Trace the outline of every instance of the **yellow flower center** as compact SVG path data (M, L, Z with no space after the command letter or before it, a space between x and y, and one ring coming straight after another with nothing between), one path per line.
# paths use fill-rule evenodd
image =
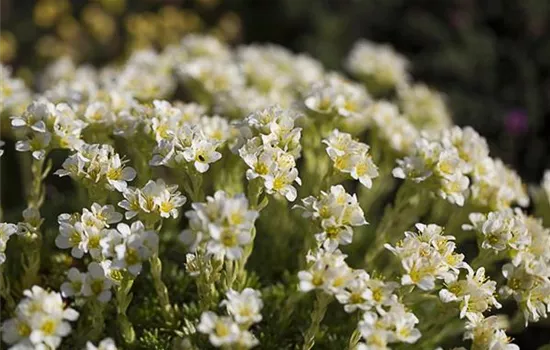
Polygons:
M128 249L126 253L125 261L129 266L134 265L140 262L139 254L138 253L136 249Z
M69 241L72 246L74 246L78 245L81 241L81 237L79 233L75 230L72 230L72 231L69 237Z
M273 189L276 190L281 190L286 184L285 180L283 178L279 177L275 179L273 183Z
M88 245L90 249L96 249L100 247L100 236L98 235L94 235L90 237Z
M350 296L350 303L353 304L358 304L362 303L364 299L363 298L359 293L352 293Z
M338 236L340 231L338 227L334 226L330 227L329 226L326 230L326 233L329 239L336 239Z
M259 162L255 164L254 170L257 174L262 175L266 175L268 172L268 168L265 163L261 163Z
M229 336L230 331L226 324L222 322L217 322L215 326L215 330L216 334L220 337L226 337L228 334Z
M362 163L357 164L356 168L356 172L359 177L360 175L360 177L366 174L367 174L369 168L366 162L362 162Z
M323 275L321 274L314 274L312 280L312 284L317 287L322 286L324 282Z
M162 203L161 202L160 208L161 212L170 212L173 208L174 210L174 206L172 202L167 201Z
M31 332L31 328L25 323L22 322L17 325L17 330L18 334L22 337L27 337L29 336Z
M90 287L90 288L95 295L98 295L102 293L104 285L103 280L98 279L91 282Z
M223 233L222 234L221 241L224 246L232 247L237 245L237 237L232 232L226 231Z
M372 296L374 301L375 300L377 302L381 302L383 297L383 294L381 289L376 289L372 291Z
M106 174L106 177L111 180L119 180L122 174L122 169L120 168L112 168L108 170Z
M47 320L42 324L41 329L45 334L50 335L54 333L56 329L56 323L52 320Z

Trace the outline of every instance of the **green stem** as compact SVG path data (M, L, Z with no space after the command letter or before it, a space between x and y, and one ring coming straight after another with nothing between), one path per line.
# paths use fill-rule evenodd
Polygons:
M199 304L201 311L209 310L217 304L219 297L219 293L216 287L216 283L219 279L221 270L223 267L223 261L218 260L211 258L206 258L203 252L197 252L196 258L199 270L199 273L196 279L196 284L199 297Z
M262 179L257 178L249 181L247 188L247 197L249 201L249 205L250 209L255 210L259 210L259 208L262 203L260 203L260 198L263 192L263 186Z
M479 267L488 266L490 265L501 257L500 255L495 253L493 250L480 248L480 252L479 252L478 256L475 257L470 264L473 269L475 270L479 268Z
M332 298L331 296L322 292L318 292L315 302L313 311L311 317L311 323L304 336L304 343L301 350L308 350L312 349L315 343L315 339L320 327L321 322L324 318L327 308Z
M115 295L117 303L116 307L117 311L117 321L119 325L119 329L126 344L130 344L134 343L135 339L135 332L132 324L129 320L127 316L127 310L129 305L134 295L130 292L134 281L133 277L130 276L126 273L116 291Z
M0 265L0 295L4 300L6 304L5 306L7 310L11 313L15 308L15 302L11 294L10 285L8 275L7 277L5 273L4 264Z
M38 160L34 158L32 159L31 170L32 178L31 182L31 186L27 201L28 207L32 208L39 209L43 203L45 194L43 183L43 179L47 176L49 171L50 166L43 172L42 170L45 162L46 154L43 158Z
M27 247L21 257L23 269L21 284L21 290L28 289L37 282L41 261L42 235L39 228L25 237L27 241ZM43 181L47 176L51 168L51 161L45 169L43 169L47 154L41 159L32 158L31 169L31 187L28 193L27 204L28 207L39 211L44 201L45 195L45 191Z
M162 263L159 257L156 254L150 258L151 274L152 274L154 286L160 303L163 315L166 321L171 324L174 324L176 320L173 306L171 305L169 297L168 290L162 279Z
M361 338L361 334L357 328L353 331L353 332L348 343L348 350L355 350Z
M246 269L246 264L254 248L254 241L256 234L256 227L254 226L251 231L251 241L244 247L242 256L239 260L235 262L235 266L232 268L235 270L234 273L233 282L236 278L240 288L243 287L246 281L247 274Z
M238 261L228 260L227 259L224 263L224 275L225 279L224 284L225 290L233 289L233 285L239 273L239 266Z
M366 266L375 266L376 261L380 255L384 250L384 244L390 242L394 233L399 233L414 223L420 214L430 206L425 203L420 203L425 199L424 192L420 191L413 185L408 182L402 184L397 193L393 206L386 207L384 214L375 232L375 236L372 248L368 250L365 256L365 262Z
M97 341L103 333L105 326L105 314L106 304L98 301L96 299L92 299L88 301L89 322L88 325L84 325L90 329L87 333L86 340Z

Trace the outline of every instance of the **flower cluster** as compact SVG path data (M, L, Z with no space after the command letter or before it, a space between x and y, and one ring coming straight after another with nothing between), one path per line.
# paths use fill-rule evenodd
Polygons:
M80 314L75 310L65 306L60 294L56 292L49 292L38 286L34 286L29 290L25 290L24 293L25 298L18 303L14 317L5 321L2 325L2 340L11 345L13 349L55 349L60 345L62 338L67 336L71 331L71 324L67 321L76 321Z
M225 44L211 37L196 35L191 35L183 39L179 47L173 47L166 51L168 56L180 58L173 65L183 85L194 94L195 98L205 104L212 105L213 110L233 118L240 118L266 106L277 104L286 108L290 107L294 99L299 96L314 82L322 79L324 72L322 67L318 62L303 54L296 55L283 48L272 45L254 45L238 47L234 52Z
M397 53L389 45L378 44L364 40L356 42L349 55L346 64L347 69L355 76L366 83L370 90L377 91L383 91L401 86L407 82L408 78L407 68L408 64L406 58Z
M193 210L188 211L184 214L189 220L189 229L184 230L179 237L187 246L190 251L194 252L200 246L204 245L206 253L219 259L237 260L242 256L244 246L252 242L253 236L253 230L255 221L259 215L257 211L249 209L248 200L244 194L239 194L231 197L222 191L218 191L211 197L207 197L206 203L192 203Z
M474 230L482 241L481 245L482 249L494 252L493 257L497 257L497 253L503 254L511 260L502 267L502 273L508 283L499 290L503 296L513 296L523 313L526 321L536 322L542 317L546 317L548 308L550 304L550 255L546 248L550 242L550 229L544 227L539 219L527 216L518 209L514 210L509 209L497 212L491 212L487 214L475 213L470 214L471 224L462 225L465 230Z
M401 280L401 285L415 285L424 290L430 290L434 289L436 280L442 280L446 283L450 283L457 280L460 268L465 267L464 259L464 255L455 253L456 244L453 242L456 237L443 235L443 228L434 224L427 225L418 223L415 226L419 233L407 231L404 239L400 241L394 246L386 244L386 248L392 252L398 257L405 272Z
M301 184L296 165L296 159L300 157L301 147L300 143L301 129L294 126L294 122L298 115L275 106L258 111L248 116L245 120L242 132L245 136L258 135L247 139L245 144L239 150L239 155L249 167L245 175L249 181L260 178L268 194L276 193L285 197L289 201L294 201L298 195L293 183Z
M376 101L367 108L366 113L367 119L372 129L376 136L385 147L389 148L390 152L397 155L402 155L412 153L415 140L420 137L420 132L405 116L401 114L397 106L387 101Z
M466 332L463 338L472 340L472 349L491 349L514 350L519 350L518 346L510 343L511 339L505 334L504 329L509 325L505 318L498 316L490 316L488 317L478 316L469 321L466 325Z
M178 185L168 185L161 179L157 179L156 181L150 180L141 188L128 187L122 193L125 199L118 203L119 207L126 209L125 218L129 220L137 216L147 223L152 224L164 218L178 218L179 214L179 208L184 205L186 201L186 197L181 194L177 189Z
M55 148L65 148L74 150L79 148L82 145L81 132L88 125L77 118L74 111L69 105L62 103L55 105L45 99L39 99L28 106L25 112L20 116L13 117L11 123L15 132L19 134L20 139L16 145L16 149L22 152L31 151L34 158L39 159L43 159L48 151Z
M501 306L496 299L495 295L496 289L496 282L489 279L485 274L485 270L482 266L475 271L468 265L466 265L467 274L465 278L446 283L446 288L440 290L439 295L440 299L445 303L454 302L459 302L460 306L460 318L466 317L470 320L482 316L485 311L489 311L493 307L500 308Z
M250 288L246 288L241 292L231 289L226 292L226 299L219 304L227 309L228 316L218 316L215 312L209 311L202 313L197 329L201 333L208 335L210 344L216 347L226 347L234 345L242 349L248 349L254 347L260 343L249 330L250 327L262 320L261 310L263 306L260 292Z
M399 102L403 112L406 117L414 125L420 129L429 131L433 130L437 131L447 128L451 125L451 119L445 103L441 95L422 84L416 84L414 85L406 85L398 90Z
M17 114L23 112L26 106L31 101L31 94L30 92L22 80L18 78L12 77L12 72L10 67L4 66L3 63L0 67L0 115L9 114Z
M374 163L369 153L370 147L363 143L353 140L351 135L335 129L327 139L322 141L327 145L326 152L334 163L334 167L339 171L345 173L349 173L353 179L359 180L362 185L368 188L372 188L372 179L378 176L378 168Z
M365 88L361 85L351 81L339 74L335 73L330 73L322 80L317 83L311 85L309 89L305 93L303 103L306 109L311 112L326 120L330 120L334 118L342 118L350 124L360 123L365 110L370 103L371 99Z
M59 177L68 176L77 181L90 190L100 191L104 189L112 191L124 192L127 187L127 182L132 181L136 175L136 171L131 167L125 165L127 162L116 152L112 146L105 144L83 144L76 152L68 157L62 164L62 168L55 172Z
M525 206L528 200L517 175L511 172L498 160L494 160L488 156L489 151L485 140L471 128L452 127L435 133L425 133L423 138L416 141L412 150L411 154L397 161L398 166L393 170L393 175L398 178L407 179L420 183L436 192L440 197L458 205L462 206L468 197L474 203L489 207L497 206L502 207L510 206L514 201Z
M218 150L229 140L233 132L227 120L218 116L210 117L204 115L204 108L196 104L177 104L173 106L168 101L153 100L154 109L150 120L149 133L157 144L150 164L156 166L162 165L170 167L181 167L188 163L192 164L197 172L204 173L209 169L211 163L218 161L222 156Z
M366 343L359 343L358 348L363 349L369 349L369 346L385 346L389 343L415 343L421 336L420 331L414 327L420 322L413 313L407 311L394 292L399 285L394 282L385 282L379 279L372 279L366 271L360 269L356 270L349 267L345 261L346 255L339 250L327 251L320 247L317 251L309 251L307 258L309 268L298 273L300 291L305 292L313 290L318 290L329 296L335 296L339 303L344 305L344 310L349 313L358 310L364 314L357 328Z
M90 210L84 208L82 214L63 214L59 216L59 234L56 238L55 243L61 249L71 249L71 256L81 260L86 253L94 260L88 265L88 270L85 274L72 267L67 274L68 281L61 286L61 291L65 297L80 296L93 297L102 302L108 302L111 298L112 294L110 290L112 286L121 283L114 271L125 271L135 276L141 272L143 262L152 257L158 250L158 236L155 231L147 230L140 221L135 221L130 226L124 223L118 223L115 230L109 226L122 220L122 214L115 212L113 205L102 206L95 203Z
M322 192L318 198L312 196L302 199L303 206L295 206L304 210L303 217L309 217L320 222L321 232L315 234L316 240L328 251L333 251L340 245L347 245L352 243L353 233L353 227L359 226L367 224L363 211L359 205L356 195L349 195L341 184L330 188L330 192Z
M359 322L358 327L359 331L365 342L357 345L357 350L366 350L374 348L388 348L388 344L395 343L404 343L411 344L416 343L421 336L420 331L415 327L419 322L418 318L412 313L407 311L405 307L394 296L390 302L387 309L382 312L366 311Z
M441 198L445 199L460 206L464 204L470 180L465 174L464 162L460 157L457 149L451 146L448 146L439 141L431 141L425 138L422 138L415 142L413 154L397 161L398 165L393 171L393 176L398 178L409 179L417 183L422 183L429 188L433 188Z

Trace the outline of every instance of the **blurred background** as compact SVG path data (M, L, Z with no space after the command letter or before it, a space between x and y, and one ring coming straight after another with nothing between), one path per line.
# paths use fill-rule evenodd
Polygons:
M233 44L257 42L274 42L298 52L307 52L330 68L342 70L343 60L356 40L363 38L391 45L410 60L413 77L445 93L455 124L472 126L488 139L492 153L516 169L526 182L539 182L544 169L550 168L550 0L243 0L36 0L1 0L0 61L13 67L16 74L33 85L33 74L57 57L68 55L77 61L100 65L111 60L122 59L135 49L153 47L160 48L179 41L184 34L192 32L209 32ZM550 341L547 327L543 323L534 325L516 337L516 342L524 349L533 349ZM15 170L4 167L2 185L18 187L19 179L12 174ZM9 195L7 190L2 190L3 202Z
M445 93L456 124L473 126L490 141L493 153L518 170L527 182L538 182L544 169L550 167L550 1L542 0L227 0L1 0L1 24L0 59L14 67L20 76L31 79L31 70L38 69L56 57L68 54L78 60L98 64L124 56L136 48L161 47L178 41L185 33L199 31L211 32L232 43L275 42L298 52L307 52L332 69L342 69L343 60L356 40L363 37L374 41L389 43L410 59L414 79L423 81Z

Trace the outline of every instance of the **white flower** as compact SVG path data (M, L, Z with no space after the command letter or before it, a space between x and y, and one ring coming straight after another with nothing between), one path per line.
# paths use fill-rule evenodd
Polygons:
M334 163L334 167L341 172L350 174L352 178L360 181L362 185L368 188L372 188L372 179L378 177L378 169L368 153L369 149L369 145L352 140L351 135L334 129L328 139L322 141L327 145L326 152Z
M460 158L458 149L454 145L441 141L441 135L434 140L430 139L427 134L425 137L416 141L411 154L397 161L398 166L393 169L392 173L394 177L405 179L409 179L417 183L426 183L427 188L434 189L441 198L445 199L451 203L463 206L469 189L469 179L465 174L468 169L464 160Z
M226 307L229 314L234 318L237 323L247 325L260 322L262 320L262 316L260 312L263 306L263 303L261 299L261 295L259 291L249 288L245 288L241 293L231 289L226 294L226 300L222 301L221 305Z
M218 347L235 343L239 339L240 331L238 324L233 321L230 317L220 317L212 312L208 311L202 313L200 321L196 329L201 333L209 335L209 341L213 346Z
M129 167L123 167L123 163L120 158L119 154L115 154L109 159L109 163L104 165L107 169L105 172L105 176L109 184L115 189L119 192L123 192L127 186L127 182L131 181L136 177L136 172L133 168Z
M263 183L267 193L283 195L288 201L294 201L297 196L297 189L293 186L294 182L301 186L301 180L296 165L296 160L300 155L301 147L300 143L301 129L294 127L294 120L298 117L294 113L284 110L277 106L272 107L258 111L248 116L245 120L246 126L242 128L241 133L248 139L238 151L240 156L250 168L246 173L247 180L251 180L259 177L263 179ZM251 137L252 131L259 132L258 136Z
M182 195L177 189L177 185L168 185L161 179L157 179L156 181L150 180L140 189L128 188L123 192L124 200L117 204L126 210L125 217L130 219L140 214L147 220L154 218L154 221L170 217L177 218L179 215L179 209L186 201L186 197Z
M102 340L101 340L97 347L92 343L89 340L86 344L86 346L85 350L117 350L116 344L112 338L106 338Z
M88 271L84 279L84 283L82 287L82 295L89 297L93 297L103 303L107 302L111 299L112 295L111 289L113 285L113 283L107 275L106 271L102 265L96 262L93 262L88 265Z
M0 75L2 78L0 81L0 113L4 114L5 113L9 115L19 113L29 102L31 97L31 93L22 79L16 78L12 76L12 71L10 67L0 64Z
M73 267L68 271L67 275L68 281L63 283L60 288L62 296L66 298L69 297L78 296L81 294L82 290L86 277L86 273L81 273L78 269Z
M409 85L407 84L398 89L399 102L402 108L404 116L412 122L417 128L425 130L440 130L450 126L452 121L444 100L442 96L438 93L421 84Z
M189 162L194 162L195 167L198 172L202 173L206 172L209 168L211 163L213 163L222 158L221 153L217 152L216 149L217 144L213 142L206 139L201 139L195 138L193 142L190 148L189 148L183 152L183 157Z
M15 224L5 223L0 223L0 265L1 265L5 262L6 258L5 252L8 240L9 240L10 236L17 233L18 230L16 225Z
M56 237L55 242L56 246L62 249L66 249L71 248L71 255L78 259L83 257L84 253L88 251L88 245L89 239L88 235L85 230L85 226L81 222L77 222L73 224L64 222L61 222L59 229L59 235Z
M511 339L506 336L503 329L507 327L508 323L505 316L490 316L486 318L480 315L470 318L466 325L466 331L464 335L464 339L471 339L474 347L481 349L510 350L519 350L518 346L514 344L510 344Z
M258 345L259 343L258 339L249 331L247 330L241 330L239 337L237 341L237 344L242 347L248 349L252 348Z
M367 224L362 210L358 202L356 195L349 195L341 184L336 186L332 186L329 193L321 191L321 195L317 198L311 196L302 200L303 206L295 206L304 209L304 216L308 217L312 216L315 220L319 220L322 231L315 235L316 239L326 249L330 251L335 249L340 245L346 245L352 243L353 231L353 227L359 226Z
M25 298L18 303L14 317L5 321L2 325L2 340L8 344L13 345L12 349L56 349L60 344L62 338L68 335L71 331L71 327L68 321L75 321L78 317L78 312L70 308L65 308L63 301L60 294L55 292L48 292L38 286L34 286L29 290L25 290L24 293Z
M522 216L518 214L519 211L514 212L511 208L496 212L491 212L486 215L479 213L472 213L468 216L472 224L470 225L466 224L462 226L464 230L474 230L482 235L484 239L481 246L484 249L491 249L497 252L508 249L515 250L522 250L531 244L531 238Z
M19 117L12 117L12 127L20 140L16 144L16 149L23 152L27 151L31 151L34 158L38 159L42 159L49 150L55 148L66 148L74 150L80 147L82 143L80 139L81 132L85 128L87 124L77 118L72 108L66 104L62 103L55 105L42 97L28 106L26 111Z
M474 272L469 266L467 267L468 273L465 279L460 279L453 282L447 283L447 288L440 290L439 295L440 299L446 303L455 301L460 302L460 317L463 318L465 317L470 318L476 315L480 315L493 307L500 308L501 306L495 298L496 282L488 279L485 275L485 269L482 267Z
M358 323L358 328L362 336L366 342L366 346L361 347L367 349L386 349L388 343L402 342L411 344L416 342L421 336L420 331L414 327L419 321L417 317L411 312L407 312L403 304L397 301L397 298L392 298L388 310L381 312L368 311L364 313L362 320Z
M408 79L407 67L408 65L406 58L397 53L388 45L374 43L365 40L361 40L355 43L346 61L346 67L351 73L367 83L368 87L374 89L385 89L403 85Z
M105 144L83 144L78 151L67 158L62 165L63 169L60 169L55 172L58 176L69 176L78 182L89 188L96 190L103 187L110 191L114 190L122 192L126 189L127 183L135 178L136 173L133 168L125 166L126 160L121 159L112 146ZM95 189L94 186L101 186Z
M372 302L373 294L367 284L370 279L370 277L366 271L362 270L356 270L353 274L353 279L351 279L347 285L336 294L336 299L342 304L344 304L344 310L349 313L353 312L358 309L365 311L370 309L374 303Z
M549 201L550 203L550 170L546 170L543 177L541 184L541 186L546 196L548 202Z
M130 226L123 223L117 225L117 229L123 238L121 243L117 244L114 248L115 256L113 262L113 268L118 269L125 269L135 276L141 272L142 266L142 262L148 259L158 252L158 234L154 231L146 230L140 221L136 221Z
M226 257L231 260L239 259L242 254L244 246L250 243L252 239L252 235L251 231L258 216L258 212L254 210L249 210L247 198L242 193L229 198L226 193L222 191L217 191L214 195L207 197L206 203L192 203L193 210L184 213L189 220L190 228L183 231L180 238L188 247L193 252L201 242L205 242L207 253L221 258Z
M211 239L208 243L206 247L208 253L217 257L221 258L225 256L230 260L236 260L240 258L242 254L244 245L249 244L252 238L250 232L237 230L233 230L232 228L221 228L213 225L210 230L210 235Z
M315 253L310 253L307 258L309 263L309 269L298 272L299 282L298 287L300 291L305 292L316 289L322 290L329 294L337 294L345 287L347 282L352 278L351 270L344 261L346 255L342 254L339 250L327 251L320 249Z
M442 227L434 224L426 225L419 223L415 225L419 233L409 232L405 232L405 238L396 244L395 247L388 244L384 246L391 251L401 260L402 267L407 272L402 276L401 283L404 285L415 285L424 290L432 290L435 286L436 279L444 280L446 283L458 279L459 269L467 266L463 263L464 255L454 253L455 245L453 236L444 236Z

